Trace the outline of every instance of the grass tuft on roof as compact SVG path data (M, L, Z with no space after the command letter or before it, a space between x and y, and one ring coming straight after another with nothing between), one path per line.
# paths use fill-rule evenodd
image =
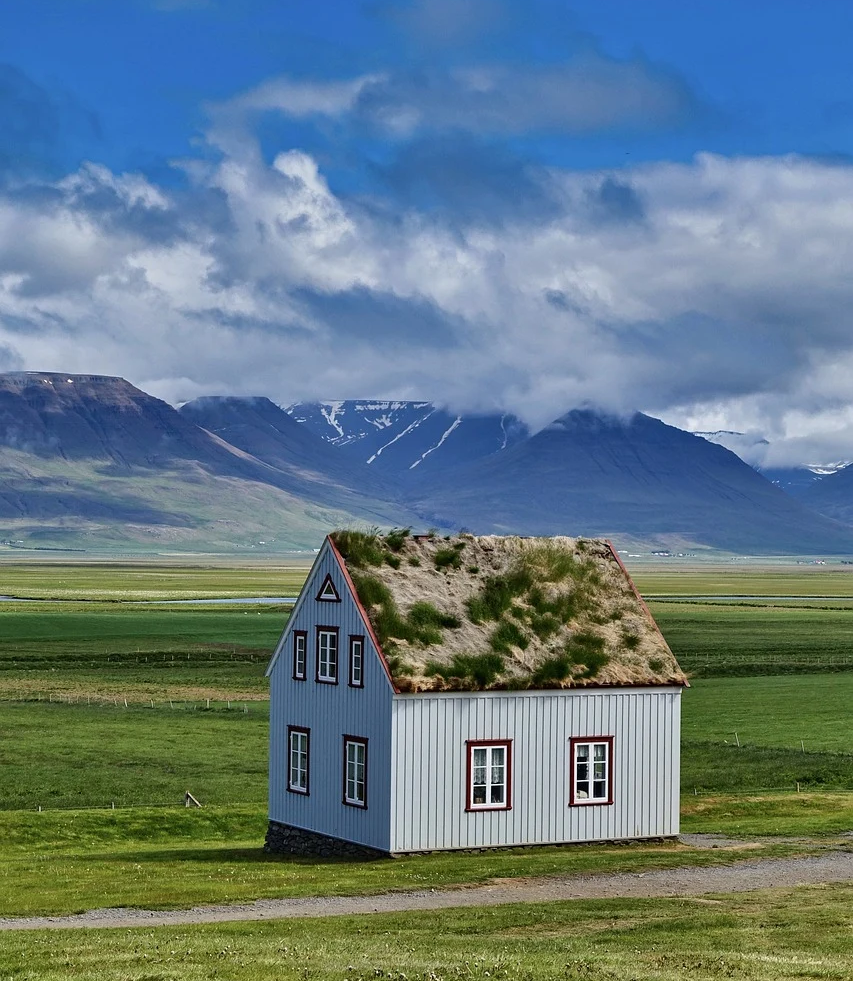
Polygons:
M394 529L391 533L339 531L330 536L345 561L400 691L559 688L601 685L685 684L685 677L608 542L563 537L548 539L461 535L441 539L434 535L411 535L409 529Z

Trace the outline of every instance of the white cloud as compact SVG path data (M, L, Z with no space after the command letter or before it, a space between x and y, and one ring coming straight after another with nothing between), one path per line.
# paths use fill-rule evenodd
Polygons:
M853 169L797 158L733 159L703 156L686 165L652 165L611 174L551 170L545 177L553 206L548 219L523 217L489 227L411 210L391 215L335 197L311 156L290 151L268 165L251 152L192 170L194 190L177 198L137 177L90 168L28 198L0 198L0 346L7 363L38 369L121 374L175 401L202 393L265 394L279 401L325 397L434 397L461 409L508 408L538 426L574 405L588 401L617 411L643 408L689 428L757 430L770 438L777 461L849 459L853 438L853 327L853 285L847 267L853 244ZM622 200L605 187L622 187L631 207L603 218L601 200ZM219 204L215 221L200 203L212 196Z
M392 139L406 138L420 130L433 132L446 130L485 135L514 135L538 132L581 134L620 127L651 129L678 124L695 105L695 99L684 82L640 57L626 60L613 59L593 50L544 67L479 65L370 74L334 82L277 78L210 108L212 139L219 145L231 145L235 133L246 134L247 120L254 114L274 111L295 119L317 116L347 119L350 125L368 127Z

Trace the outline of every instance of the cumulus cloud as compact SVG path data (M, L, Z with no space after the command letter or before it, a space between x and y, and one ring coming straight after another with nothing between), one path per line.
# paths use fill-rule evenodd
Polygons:
M0 349L4 366L120 374L173 401L214 393L266 395L276 400L355 397L436 398L459 410L508 409L538 427L575 405L591 403L616 412L643 408L688 428L757 430L777 448L810 462L849 458L853 439L853 336L849 316L853 297L848 258L853 248L853 168L800 158L729 159L704 155L685 165L654 164L616 172L531 171L526 175L549 201L548 209L518 210L492 226L460 212L387 208L334 194L313 156L291 150L266 163L256 151L188 167L189 191L167 191L144 179L91 166L25 194L0 193Z

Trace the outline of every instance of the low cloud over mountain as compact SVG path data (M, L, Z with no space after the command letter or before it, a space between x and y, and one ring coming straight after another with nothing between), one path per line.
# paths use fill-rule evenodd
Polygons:
M782 463L848 458L853 436L853 333L850 329L853 170L844 156L702 153L721 131L737 135L738 118L704 95L693 74L635 48L611 44L580 28L573 17L530 5L481 0L461 10L444 0L378 4L353 14L354 27L377 41L369 59L319 57L295 73L225 80L193 103L198 132L182 153L133 167L144 151L99 156L99 119L8 65L0 73L0 118L15 121L20 152L0 165L0 367L121 374L174 403L209 394L263 394L279 402L370 397L436 400L452 413L513 413L535 430L572 407L590 406L627 415L640 408L688 429L762 431ZM222 4L151 3L147 15L162 25L196 25L199 45L208 45ZM61 135L88 119L90 161L63 168L72 142Z

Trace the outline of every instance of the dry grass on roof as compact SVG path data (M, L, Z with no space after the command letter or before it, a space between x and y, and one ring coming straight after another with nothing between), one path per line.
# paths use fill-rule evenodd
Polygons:
M591 539L452 536L411 536L405 528L384 535L345 530L330 535L343 557L400 691L566 688L589 685L684 684L686 678L607 543Z

